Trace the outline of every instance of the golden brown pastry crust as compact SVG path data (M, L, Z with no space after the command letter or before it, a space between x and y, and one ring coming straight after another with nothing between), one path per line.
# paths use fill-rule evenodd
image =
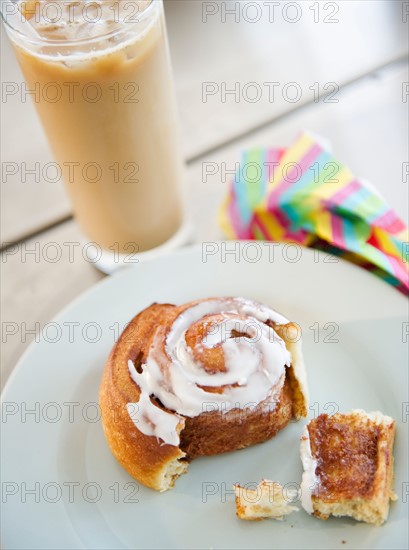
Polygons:
M233 486L235 493L236 514L240 519L248 521L259 521L263 519L270 518L277 520L281 520L286 516L299 509L290 504L288 498L289 495L284 493L283 488L278 482L263 479L255 489L243 487L237 484Z
M331 416L323 414L312 420L308 425L311 453L317 463L316 472L319 482L312 495L312 499L315 516L325 520L331 515L345 515L370 523L380 524L387 519L390 499L394 500L393 485L393 456L392 452L395 432L395 421L379 413L366 413L360 409L347 414L337 413Z
M127 410L127 403L139 401L140 389L130 378L128 367L128 359L135 361L146 348L146 344L151 336L152 327L167 315L168 308L172 306L154 304L142 312L133 319L121 335L110 355L106 364L100 388L99 400L101 409L103 427L105 436L113 454L118 461L132 477L140 481L147 486L159 489L162 483L161 475L164 465L178 459L183 458L184 454L179 448L169 445L159 445L155 437L148 436L139 431L131 420Z
M140 389L130 376L127 361L132 360L137 368L145 361L157 327L169 327L180 313L198 302L193 302L179 307L168 304L153 304L135 317L128 325L113 348L105 367L100 389L100 402L104 433L113 454L130 475L147 486L157 490L165 490L173 485L174 480L187 469L187 461L201 455L212 455L245 447L269 439L288 424L293 417L299 418L303 413L299 405L304 400L292 374L288 376L292 368L286 368L286 378L275 408L264 408L262 403L250 411L237 409L223 413L218 411L206 412L194 417L185 417L185 426L181 430L179 447L164 443L139 431L128 414L127 404L139 402ZM205 370L212 371L224 369L220 359L220 348L206 350L208 355L203 361ZM197 323L187 330L186 341L202 337L206 324ZM305 398L301 408L306 410ZM162 404L156 401L157 405L167 410ZM216 389L212 391L223 391L223 388Z

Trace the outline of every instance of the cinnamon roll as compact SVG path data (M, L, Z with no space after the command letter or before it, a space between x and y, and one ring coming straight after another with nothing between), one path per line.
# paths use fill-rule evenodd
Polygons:
M130 475L148 487L161 491L171 488L178 477L187 470L189 461L199 456L217 454L242 448L270 439L292 420L307 416L307 391L305 370L301 350L300 327L266 306L243 298L212 298L192 302L179 306L155 303L137 315L128 325L113 348L105 368L100 390L100 402L104 432L113 454Z

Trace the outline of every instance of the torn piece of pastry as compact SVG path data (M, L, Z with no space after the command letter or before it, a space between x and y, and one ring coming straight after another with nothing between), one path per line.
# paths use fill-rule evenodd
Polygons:
M305 427L301 440L301 457L304 469L301 487L301 500L303 508L310 514L325 520L330 516L348 516L360 521L380 525L388 518L390 500L397 500L393 490L394 472L393 468L394 460L392 452L395 432L395 420L378 412L367 413L362 410L354 410L347 414L337 413L331 416L323 414L314 419Z
M245 520L259 520L268 518L272 518L278 520L282 520L285 516L299 509L290 504L294 499L294 492L287 491L284 495L283 488L278 482L267 480L262 480L255 489L242 487L239 485L234 485L235 493L236 513L239 518Z
M177 478L187 470L188 462L196 457L232 451L265 441L273 437L293 419L304 417L308 414L306 376L301 350L301 331L299 327L265 305L242 298L210 298L177 306L169 304L153 304L134 318L121 335L106 364L100 390L100 403L104 433L113 454L130 475L148 487L161 491L171 488Z

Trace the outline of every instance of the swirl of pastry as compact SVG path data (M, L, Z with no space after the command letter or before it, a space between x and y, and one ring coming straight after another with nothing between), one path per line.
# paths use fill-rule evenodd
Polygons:
M134 477L149 486L161 490L168 489L193 457L238 449L271 438L293 418L305 417L307 410L307 395L304 366L300 349L299 327L268 307L242 298L212 298L193 302L178 307L167 304L154 304L139 314L128 326L114 348L108 361L101 387L101 404L103 425L108 442L116 457ZM124 439L131 439L138 455L144 455L155 447L160 456L174 457L161 469L161 476L152 464L142 468L129 458L130 447L119 443ZM120 422L115 427L111 421L114 399L119 408ZM124 426L124 405L128 416L126 430Z

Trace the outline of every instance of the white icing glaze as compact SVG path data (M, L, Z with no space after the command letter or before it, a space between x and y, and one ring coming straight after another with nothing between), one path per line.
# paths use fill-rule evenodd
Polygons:
M141 373L137 372L132 362L129 362L129 372L142 391L139 403L129 404L136 412L131 417L140 431L148 435L153 435L172 445L179 445L179 433L177 429L184 418L180 416L195 417L206 411L215 410L227 412L233 409L253 408L269 397L270 410L275 406L285 378L285 366L291 366L291 357L283 340L264 321L271 320L280 324L288 322L286 318L262 305L239 298L207 300L190 307L178 316L169 330L165 344L165 355L163 349L164 330L159 326ZM201 343L194 350L200 354L207 348L222 347L226 371L210 373L195 359L185 340L186 332L192 324L211 315L218 315L222 320L211 325ZM165 407L175 413L166 412L151 403L149 396L156 396ZM223 386L223 393L210 392L198 386L215 387ZM233 337L234 332L247 335ZM171 368L165 368L171 360Z
M309 432L307 426L305 426L302 434L300 448L300 453L303 466L303 470L301 486L301 504L307 513L312 514L313 512L313 506L312 497L314 489L318 487L319 479L317 475L316 476L317 461L313 458L311 450Z
M184 419L175 414L171 414L154 405L151 401L148 393L142 392L138 403L127 403L127 410L130 417L135 424L142 433L155 436L162 439L172 445L178 445L179 440L178 431L179 423L183 428Z

